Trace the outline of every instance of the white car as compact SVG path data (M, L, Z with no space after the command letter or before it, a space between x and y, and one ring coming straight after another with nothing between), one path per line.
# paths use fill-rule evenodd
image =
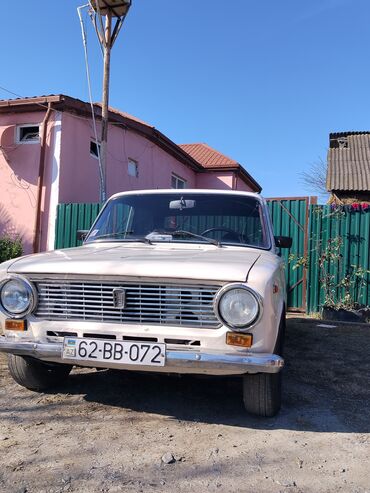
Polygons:
M15 381L29 389L40 391L59 383L67 377L73 366L81 366L183 374L238 375L243 378L243 397L246 410L256 415L273 416L279 411L281 400L281 370L284 363L282 352L285 322L285 291L284 266L277 248L290 246L291 238L274 236L266 202L258 195L253 193L206 190L150 190L126 192L114 195L108 200L89 232L79 232L85 237L83 246L26 256L0 264L0 350L9 354L9 370Z

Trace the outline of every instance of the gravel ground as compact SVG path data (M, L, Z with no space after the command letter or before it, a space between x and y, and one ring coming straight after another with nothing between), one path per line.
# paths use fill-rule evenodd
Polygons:
M361 493L370 492L370 377L370 326L341 326L334 328L319 328L320 321L291 317L288 321L283 406L281 413L274 419L260 419L248 416L243 411L240 380L232 378L175 377L80 369L75 369L67 383L52 393L33 393L15 384L8 375L5 356L0 356L0 491L5 493L108 492L214 492L354 492Z

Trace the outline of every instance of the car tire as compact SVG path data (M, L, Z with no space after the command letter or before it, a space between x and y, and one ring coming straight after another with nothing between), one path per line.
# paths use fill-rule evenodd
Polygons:
M20 385L30 390L37 391L42 391L57 385L67 378L72 368L70 365L44 363L44 362L38 360L11 354L8 357L8 365L9 371L13 379Z
M247 374L243 376L243 398L246 411L251 414L263 417L273 417L278 413L281 407L281 399L282 375L281 371L277 373L267 373ZM274 354L281 356L283 355L285 332L285 309L281 317L278 335L275 347Z
M243 398L246 411L251 414L263 417L273 417L279 412L281 405L281 372L272 374L268 373L247 374L243 376Z

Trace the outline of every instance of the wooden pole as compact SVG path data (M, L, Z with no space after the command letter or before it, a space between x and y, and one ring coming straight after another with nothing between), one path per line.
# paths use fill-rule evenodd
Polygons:
M102 186L100 192L100 201L105 203L106 197L106 182L107 160L107 148L108 132L109 100L109 90L110 68L111 42L112 16L110 8L107 12L105 22L105 42L103 46L104 52L104 64L103 83L102 106L102 116L101 139L101 161L103 178L102 181Z

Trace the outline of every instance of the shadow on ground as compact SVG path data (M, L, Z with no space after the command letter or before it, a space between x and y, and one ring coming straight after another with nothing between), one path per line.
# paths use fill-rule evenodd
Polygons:
M366 433L370 431L370 389L368 383L370 364L365 351L370 345L370 326L323 328L318 327L319 321L300 318L289 318L287 328L283 397L283 408L276 418L264 419L248 416L244 411L242 401L241 379L225 377L172 376L115 371L76 371L58 393L83 395L85 400L110 406L173 417L174 419L206 423L212 423L260 429L286 429L319 432L347 432Z

